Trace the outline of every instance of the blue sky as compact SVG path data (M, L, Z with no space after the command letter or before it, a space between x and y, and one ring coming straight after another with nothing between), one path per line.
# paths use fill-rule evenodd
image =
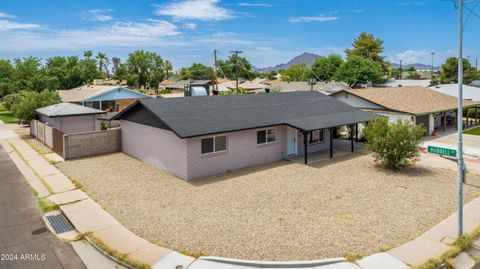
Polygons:
M402 59L404 63L420 62L430 64L430 51L436 52L436 64L455 54L458 47L457 34L457 11L450 0L242 0L238 1L224 0L89 0L42 0L2 0L0 7L0 58L12 58L32 55L43 58L55 55L80 55L87 49L125 58L132 50L143 49L154 51L173 62L175 69L196 62L211 65L213 61L213 48L220 51L220 58L226 58L231 50L243 50L244 54L255 66L260 67L282 63L305 51L326 55L332 53L343 54L343 50L351 46L352 40L363 30L384 40L385 56L394 63ZM469 18L465 31L464 49L473 64L480 50L480 19L473 15ZM470 4L471 9L476 4Z

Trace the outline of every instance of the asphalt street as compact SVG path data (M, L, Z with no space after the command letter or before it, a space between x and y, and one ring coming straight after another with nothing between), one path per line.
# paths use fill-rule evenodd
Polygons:
M86 268L75 252L70 244L62 242L49 232L44 224L39 211L36 206L36 199L31 190L28 184L2 147L0 145L0 269L35 269L39 268L58 269L62 268L84 269Z

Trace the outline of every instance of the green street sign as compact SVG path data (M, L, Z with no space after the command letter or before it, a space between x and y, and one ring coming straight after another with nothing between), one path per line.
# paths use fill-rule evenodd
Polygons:
M442 155L444 156L455 157L457 156L457 152L455 149L439 148L441 147L428 146L428 152L430 153Z

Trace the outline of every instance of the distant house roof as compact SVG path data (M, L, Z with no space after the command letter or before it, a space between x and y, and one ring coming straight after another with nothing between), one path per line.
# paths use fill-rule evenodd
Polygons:
M288 125L301 130L307 131L363 122L371 119L376 115L360 110L319 92L290 92L288 93L253 94L239 95L209 96L151 99L140 99L128 108L116 115L113 119L124 119L129 117L129 113L135 113L136 109L144 108L154 117L153 121L145 121L153 127L164 126L182 138L192 137L220 133L278 125Z
M475 80L469 85L475 87L480 87L480 80Z
M275 81L269 81L264 83L267 83L271 89L278 89L283 92L296 91L310 91L312 86L307 83L309 82L297 82ZM347 85L341 82L317 82L313 87L313 91L319 91L327 93L332 93L346 89L350 89Z
M43 115L50 117L60 117L73 116L88 115L105 114L105 111L70 103L60 103L40 108L36 110L37 113Z
M416 115L420 115L451 110L455 109L457 106L457 98L423 87L393 87L391 88L376 88L354 89L346 90L346 92L381 106L389 110L408 113ZM465 106L472 106L477 104L474 102L465 101Z
M261 90L265 90L263 89L270 87L267 85L259 83L261 82L251 81L247 81L249 80L242 82L239 83L239 88L242 88L248 91ZM218 84L219 88L234 89L236 88L236 81L230 80L229 81L225 81Z
M102 85L84 85L72 89L66 90L58 90L59 95L64 102L80 102L89 101L110 100L127 99L142 98L146 98L151 97L137 91L120 86ZM116 94L114 91L117 90Z
M480 101L480 88L472 86L466 85L462 85L463 91L463 99L467 100L476 101ZM458 84L441 84L443 85L438 85L430 87L432 90L446 94L456 97L458 96Z
M384 85L387 87L393 87L412 86L426 87L430 86L431 81L429 79L417 80L410 79L396 80L394 79L389 81Z

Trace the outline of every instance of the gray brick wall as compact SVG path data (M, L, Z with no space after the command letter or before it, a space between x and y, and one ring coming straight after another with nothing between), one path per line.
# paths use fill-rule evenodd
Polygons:
M84 157L117 152L121 151L121 128L102 131L86 132L82 133L66 134L64 136L64 159L71 159Z

